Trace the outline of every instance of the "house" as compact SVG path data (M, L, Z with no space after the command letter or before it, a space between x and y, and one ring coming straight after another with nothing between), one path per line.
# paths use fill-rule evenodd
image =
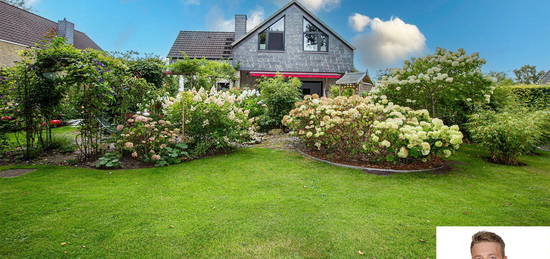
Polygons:
M65 19L55 22L30 12L14 6L0 0L0 67L13 65L15 61L19 61L18 51L31 47L45 39L50 35L57 35L65 38L69 44L73 44L76 48L83 49L91 48L100 50L101 48L91 39L84 33L75 29L75 25Z
M192 58L204 58L212 60L223 60L232 63L238 70L238 85L244 87L248 86L253 87L257 79L261 77L272 77L278 74L288 77L297 77L303 82L303 94L313 94L326 95L329 87L344 75L354 69L354 47L347 41L298 1L291 1L267 19L247 32L247 15L235 15L235 32L226 32L184 31L180 32L169 53L168 57L172 62L183 57L184 53Z
M550 84L550 69L542 78L540 83L541 85Z

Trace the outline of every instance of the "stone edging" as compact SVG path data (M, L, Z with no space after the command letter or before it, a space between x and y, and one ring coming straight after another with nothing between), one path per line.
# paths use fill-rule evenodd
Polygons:
M296 151L300 153L302 155L308 158L321 162L329 164L340 167L363 170L381 173L407 173L426 172L430 172L440 170L444 168L445 167L444 165L436 168L425 169L415 170L403 170L391 169L373 168L357 166L350 165L333 162L326 160L321 159L310 155L302 151L298 148L296 148Z

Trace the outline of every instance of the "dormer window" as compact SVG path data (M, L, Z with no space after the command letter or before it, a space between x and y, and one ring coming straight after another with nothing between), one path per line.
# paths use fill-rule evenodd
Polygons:
M327 34L326 34L306 19L304 17L303 21L304 39L304 51L313 52L328 52L328 45L329 39Z
M284 39L285 21L285 17L283 17L280 19L258 35L259 46L259 50L265 50L284 51Z

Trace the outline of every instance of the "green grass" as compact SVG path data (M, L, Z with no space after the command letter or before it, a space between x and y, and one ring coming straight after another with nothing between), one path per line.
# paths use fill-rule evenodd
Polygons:
M76 127L68 126L64 126L66 127L53 128L52 131L52 138L56 139L63 139L73 141L77 133L77 129ZM19 131L21 132L13 133L8 133L7 135L8 141L13 144L11 145L15 145L19 142L21 144L22 144L26 143L25 136L23 131Z
M81 257L86 258L109 257L255 257L259 258L280 257L294 258L311 257L359 257L357 250L365 251L367 258L435 258L435 226L550 226L550 153L522 158L529 166L513 167L490 164L478 158L484 154L474 146L466 146L455 158L455 170L446 174L421 173L385 176L370 175L357 170L344 169L308 160L294 153L257 148L243 149L231 154L194 161L171 167L136 170L107 171L54 167L45 167L19 178L0 179L0 257Z

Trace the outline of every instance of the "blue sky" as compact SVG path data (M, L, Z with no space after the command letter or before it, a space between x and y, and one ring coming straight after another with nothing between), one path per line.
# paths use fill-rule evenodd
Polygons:
M452 49L463 48L470 52L479 52L488 62L484 70L509 72L525 64L536 65L538 69L550 70L550 1L546 0L356 0L303 0L322 19L347 40L354 43L357 48L355 66L361 70L368 69L372 72L381 67L396 67L407 57L429 53L437 47ZM64 18L74 22L78 30L84 31L105 50L133 50L165 56L180 30L206 30L229 28L234 15L238 13L247 14L257 20L268 17L282 6L284 0L260 0L256 1L238 0L92 0L29 0L29 4L40 15L55 21ZM350 23L350 16L357 13L366 18L358 19L364 23ZM393 48L382 50L388 40Z

